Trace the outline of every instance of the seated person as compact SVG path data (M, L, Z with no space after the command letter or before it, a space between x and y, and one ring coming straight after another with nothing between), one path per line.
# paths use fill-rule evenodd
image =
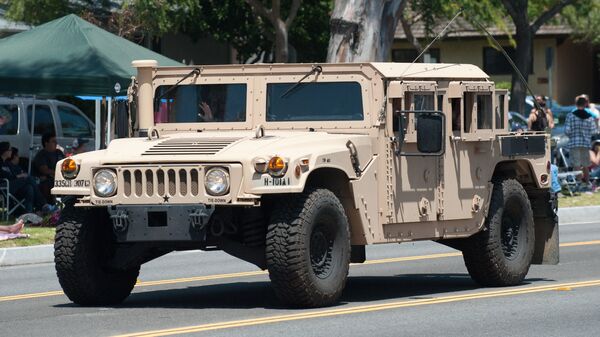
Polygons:
M590 171L590 179L595 180L597 186L600 182L600 134L592 136L592 146L589 152L590 154L590 164L591 162Z
M55 199L50 192L54 184L54 179L55 169L57 162L65 158L64 154L61 150L57 149L57 142L55 134L52 132L50 133L46 133L42 135L42 144L43 148L38 152L33 160L34 175L36 175L40 180L39 186L42 193L49 204L55 204Z
M31 213L35 210L45 212L54 212L57 208L48 204L45 200L34 180L25 173L23 172L17 175L13 174L9 160L12 153L9 142L0 142L0 178L9 180L9 192L18 198L22 198L25 199L24 205L26 213Z
M15 224L11 225L0 225L0 234L19 234L23 228L24 226L24 221L22 220L18 220Z
M9 167L10 167L11 171L15 176L20 177L27 177L28 175L20 164L19 150L15 147L11 147L11 156L6 162Z

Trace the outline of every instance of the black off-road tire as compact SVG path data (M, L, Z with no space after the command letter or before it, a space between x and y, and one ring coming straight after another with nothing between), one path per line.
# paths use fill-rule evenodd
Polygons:
M530 268L535 246L535 236L533 216L529 199L522 185L514 179L506 179L495 182L488 214L485 223L485 229L468 239L463 248L463 255L466 266L470 275L474 281L483 286L509 286L521 284Z
M139 271L139 266L128 270L114 270L106 267L106 263L111 256L113 244L112 228L106 209L96 208L77 208L68 203L63 210L56 230L55 245L55 265L59 282L63 290L70 300L77 304L89 306L119 304L130 294L136 282Z
M317 307L331 305L338 301L344 289L348 273L350 260L350 234L348 221L342 205L334 193L326 189L311 189L301 194L284 197L275 204L271 212L266 242L266 256L270 279L276 295L285 302L300 307Z

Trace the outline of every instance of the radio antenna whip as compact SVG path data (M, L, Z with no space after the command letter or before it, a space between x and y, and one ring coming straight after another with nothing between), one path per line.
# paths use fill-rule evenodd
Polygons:
M496 47L503 55L507 60L515 72L518 76L520 80L526 88L530 95L534 98L533 103L538 111L543 111L543 110L535 98L535 95L522 74L518 68L510 57L506 51L500 44L484 26L475 19L473 21L479 28L485 32L487 36L491 39Z
M402 78L406 72L410 69L411 66L423 56L436 41L445 34L446 31L450 26L463 12L463 8L460 8L454 16L443 29L419 54L402 73L399 78Z

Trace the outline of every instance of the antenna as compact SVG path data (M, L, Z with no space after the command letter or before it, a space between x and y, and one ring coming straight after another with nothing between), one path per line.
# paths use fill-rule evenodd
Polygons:
M524 77L506 51L484 26L475 19L473 21L480 29L484 31L489 38L493 41L496 47L500 50L503 55L507 60L513 69L517 74L520 80L526 88L530 95L534 98L533 103L538 111L543 111L543 110L535 98L535 96L532 90L528 84Z
M450 26L457 18L459 16L463 13L463 8L461 7L454 16L443 29L421 52L410 64L403 72L400 76L401 79L404 75L416 61L420 59L425 52L442 36L444 35L446 31Z

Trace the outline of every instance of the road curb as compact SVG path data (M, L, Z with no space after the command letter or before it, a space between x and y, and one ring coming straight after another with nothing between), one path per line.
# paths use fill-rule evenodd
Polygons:
M600 221L600 206L583 206L581 207L577 207L559 208L558 214L560 224L585 223L596 222Z
M6 248L0 248L0 267L8 266L43 263L53 262L53 245L37 245L37 246Z
M49 263L53 262L53 245L40 245L38 246L7 248L0 248L0 267L20 265L45 263ZM560 208L558 212L560 224L568 224L585 223L598 222L600 218L600 206L586 206L582 207L578 207Z

